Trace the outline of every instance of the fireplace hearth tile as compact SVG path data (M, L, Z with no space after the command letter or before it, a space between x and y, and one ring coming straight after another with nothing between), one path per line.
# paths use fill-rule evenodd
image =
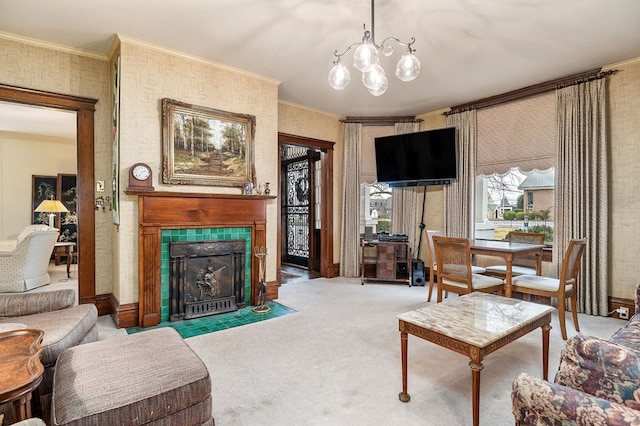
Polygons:
M139 327L126 328L127 334L132 334L162 327L173 327L180 333L183 338L187 338L232 328L296 313L296 311L277 302L270 301L266 303L270 308L269 312L262 314L253 313L252 307L243 308L233 312L181 321L171 322L168 321L160 323L158 326L145 328Z

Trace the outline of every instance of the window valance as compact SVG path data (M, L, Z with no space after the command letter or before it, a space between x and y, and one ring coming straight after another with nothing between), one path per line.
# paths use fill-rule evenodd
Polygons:
M476 173L484 175L489 175L495 173L506 173L511 167L519 167L522 171L539 170L546 170L556 166L557 133L556 98L555 91L483 109L477 111L477 158Z

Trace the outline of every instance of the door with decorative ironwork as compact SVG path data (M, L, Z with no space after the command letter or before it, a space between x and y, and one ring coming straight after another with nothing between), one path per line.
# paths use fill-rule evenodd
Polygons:
M282 198L282 222L286 238L283 238L282 257L283 262L315 270L315 247L318 238L314 232L314 220L315 190L314 165L319 158L318 153L308 148L295 146L283 146L281 154L282 176L282 194L286 195Z

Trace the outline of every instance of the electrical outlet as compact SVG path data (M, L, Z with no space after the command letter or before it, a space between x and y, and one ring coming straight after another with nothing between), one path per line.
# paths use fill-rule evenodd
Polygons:
M620 319L623 319L628 320L629 318L629 308L627 307L619 307L617 310Z

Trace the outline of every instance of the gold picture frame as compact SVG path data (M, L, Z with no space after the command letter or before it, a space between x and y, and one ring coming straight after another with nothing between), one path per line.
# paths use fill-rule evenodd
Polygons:
M214 186L231 186L244 187L245 182L254 182L254 154L255 116L246 114L238 114L190 104L165 98L162 101L162 112L163 166L162 181L166 184Z

